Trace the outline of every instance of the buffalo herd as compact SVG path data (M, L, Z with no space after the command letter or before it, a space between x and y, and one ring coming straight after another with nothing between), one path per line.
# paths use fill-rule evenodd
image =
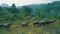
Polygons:
M39 26L40 25L44 25L54 23L57 21L55 20L36 20L32 23L34 26L38 25ZM25 27L23 26L28 26L29 22L28 20L28 22L24 21L26 22L21 23L21 26Z
M35 20L35 22L34 20L32 24L35 26L36 25L44 25L54 23L57 21L55 20ZM0 23L0 27L5 27L9 28L10 27L12 23ZM23 28L24 27L29 25L29 21L25 21L20 24Z

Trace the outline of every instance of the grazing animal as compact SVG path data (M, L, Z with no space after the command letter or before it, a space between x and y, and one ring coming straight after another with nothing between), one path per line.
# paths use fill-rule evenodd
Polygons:
M44 25L53 23L57 20L47 20L40 22L40 25Z
M26 27L24 26L28 26L29 22L23 21L25 22L21 23L21 26Z
M12 23L4 23L2 27L5 27L9 28L10 27Z
M44 25L52 23L53 23L57 20L43 20L41 21L34 21L33 25Z
M33 22L33 25L39 25L39 23L40 25L39 20L37 20Z

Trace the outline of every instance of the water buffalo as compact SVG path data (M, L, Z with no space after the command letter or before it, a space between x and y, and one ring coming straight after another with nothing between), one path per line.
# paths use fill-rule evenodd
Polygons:
M34 21L33 25L44 25L52 23L53 23L57 20L42 20L40 21Z
M2 27L5 27L9 28L10 27L12 23L4 23Z
M55 23L56 20L45 20L47 21L43 21L43 22L39 24L44 25L52 23Z
M35 20L33 23L33 25L39 25L39 23L40 25L39 20Z
M22 25L23 27L28 26L29 22L24 21L24 22L21 23L21 27Z

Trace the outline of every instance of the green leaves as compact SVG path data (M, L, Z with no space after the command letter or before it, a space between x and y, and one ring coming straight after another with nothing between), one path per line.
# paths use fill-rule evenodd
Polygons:
M15 4L12 4L12 6L8 8L7 6L7 9L5 8L2 8L0 5L0 21L8 21L21 20L30 20L31 18L34 19L32 18L39 19L44 19L45 18L52 19L56 18L54 19L60 19L60 6L59 2L51 2L53 3L49 3L45 5L44 3L42 6L43 7L39 6L42 8L36 8L35 9L29 6L25 6L18 8L17 8Z

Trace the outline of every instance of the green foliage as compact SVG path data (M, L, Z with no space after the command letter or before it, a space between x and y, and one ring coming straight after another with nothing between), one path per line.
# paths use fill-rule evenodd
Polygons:
M23 6L24 11L27 17L28 16L32 14L30 13L34 10L33 9L27 6Z
M31 18L34 19L32 18L39 19L46 19L44 18L49 19L60 19L60 6L59 1L54 2L50 3L49 3L45 5L42 6L42 8L38 8L34 9L34 8L28 6L24 6L19 8L17 8L15 4L12 4L12 6L8 8L9 7L5 8L2 8L0 5L0 22L10 21L21 20L30 20Z
M20 32L20 34L26 34L26 32Z
M18 9L15 4L12 4L12 6L10 7L9 8L7 7L7 8L3 8L0 6L0 23L4 23L9 21L13 21L16 22L17 25L17 22L19 22L19 25L20 25L20 21L31 21L31 23L35 20L42 20L43 19L47 20L47 19L59 19L60 20L60 1L49 3L43 6L42 6L42 8L36 8L36 9L32 8L28 6L19 7ZM51 25L48 26L47 24L47 27L45 26L46 28L42 27L37 28L32 26L31 24L29 24L31 26L27 27L27 29L22 28L20 29L20 28L18 28L19 26L16 29L20 31L20 30L23 29L23 30L29 30L28 32L32 31L32 32L35 32L35 34L37 34L38 33L38 34L41 34L41 32L40 32L42 30L42 32L46 32L46 31L43 31L43 30L46 30L46 29L52 29L52 30L57 28L60 28L60 23L57 22L58 24L55 24L53 25L52 23ZM55 30L57 34L60 34L60 30ZM18 32L19 34L26 34L26 32ZM0 31L0 34L5 34ZM14 30L13 27L12 30ZM31 31L30 29L32 29ZM41 28L44 28L44 29ZM49 31L52 32L52 31ZM50 33L53 34L53 33ZM16 22L16 21L18 21ZM60 22L60 21L59 22ZM14 25L14 24L13 24ZM14 26L13 26L14 27ZM5 31L4 31L5 32ZM14 32L15 33L15 32ZM38 32L39 32L39 33Z

